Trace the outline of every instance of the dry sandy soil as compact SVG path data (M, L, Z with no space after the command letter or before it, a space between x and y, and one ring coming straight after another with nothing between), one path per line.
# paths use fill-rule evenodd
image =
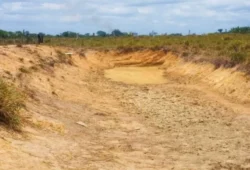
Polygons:
M46 46L27 46L20 48L13 46L2 46L0 50L0 74L6 81L13 82L29 96L26 103L28 109L21 111L24 118L23 133L14 132L2 126L0 132L0 144L1 150L0 169L26 170L28 169L51 170L135 170L140 169L151 170L209 170L227 169L242 170L250 169L250 135L249 78L242 73L238 72L233 69L227 70L221 68L216 70L210 64L201 64L185 63L175 56L161 52L144 51L130 53L83 51L66 48L54 48ZM71 62L65 63L57 62L57 50L74 53ZM30 73L21 73L19 67L25 67Z

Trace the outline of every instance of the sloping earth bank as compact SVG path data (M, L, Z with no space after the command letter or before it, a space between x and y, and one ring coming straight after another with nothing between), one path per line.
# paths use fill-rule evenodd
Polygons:
M99 170L122 169L126 170L141 169L227 169L250 169L250 115L249 117L247 78L241 73L231 70L219 69L215 71L211 65L197 65L180 61L177 57L161 52L144 51L125 54L119 54L115 52L104 52L86 51L84 56L82 51L75 51L71 61L66 63L58 62L58 50L69 53L71 49L52 48L45 46L26 46L22 48L9 46L0 48L0 57L1 75L8 81L13 82L28 94L27 108L23 113L25 120L23 133L13 133L2 126L0 133L0 142L2 159L0 161L0 169L82 169ZM155 66L148 69L155 72L155 77L150 74L146 67L142 69L138 66ZM26 67L30 73L21 73L19 67ZM124 76L121 81L117 75L121 74L121 69ZM129 79L129 84L121 82ZM242 83L232 83L240 79ZM242 88L246 90L243 96ZM80 120L84 126L78 124ZM124 66L128 68L117 68Z

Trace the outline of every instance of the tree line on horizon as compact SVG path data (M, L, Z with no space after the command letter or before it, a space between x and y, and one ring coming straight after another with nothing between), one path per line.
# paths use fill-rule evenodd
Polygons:
M97 33L91 33L81 34L74 32L70 31L66 31L62 33L57 35L53 35L45 34L43 35L50 37L67 37L71 38L92 37L96 37L94 36L101 37L120 36L138 36L138 33L134 32L123 32L118 29L114 29L111 33L107 33L107 32L101 30L96 32ZM0 28L0 37L1 39L16 38L23 38L21 37L32 38L37 37L38 34L36 33L31 33L28 31L22 30L24 31L16 31L16 32L1 30ZM225 31L223 32L223 29L218 29L218 31L217 33L239 33L243 34L250 33L250 27L246 26L247 27L236 27L232 28L228 31ZM182 36L182 34L180 33L174 33L172 34L163 34L161 35L178 36ZM149 36L154 36L159 35L155 32L153 31L149 33ZM194 35L196 34L191 34Z

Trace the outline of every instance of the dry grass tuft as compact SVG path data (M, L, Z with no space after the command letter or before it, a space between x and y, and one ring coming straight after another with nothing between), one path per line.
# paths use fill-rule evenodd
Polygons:
M58 50L56 52L57 54L58 62L61 63L72 65L74 65L72 58L72 56L71 55L67 55L62 52Z
M22 66L22 67L19 68L19 71L23 73L28 74L32 72L29 70L29 69Z
M16 46L16 47L21 48L24 46L20 43L19 42Z
M15 130L20 130L21 120L20 114L20 110L24 108L25 107L24 100L25 99L24 95L13 86L5 82L1 79L0 80L0 121L7 125L9 127Z

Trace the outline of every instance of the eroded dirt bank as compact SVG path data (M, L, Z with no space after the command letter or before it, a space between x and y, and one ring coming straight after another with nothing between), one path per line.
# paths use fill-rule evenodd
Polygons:
M25 91L29 96L27 103L27 110L23 111L23 116L25 117L24 132L20 134L8 131L2 126L0 140L1 152L4 158L0 160L0 169L84 169L99 170L122 169L126 170L141 169L215 169L250 169L250 118L248 104L248 91L243 92L243 88L248 89L247 78L241 73L230 70L219 69L215 71L212 65L197 65L190 63L185 63L173 55L160 52L144 51L125 54L119 54L115 52L75 51L70 61L58 60L58 50L69 53L73 49L56 49L45 46L26 46L22 48L8 47L0 47L1 65L0 73L7 80L13 82ZM26 67L30 72L26 73L20 72L20 67ZM137 66L150 66L149 70L145 67L141 69ZM77 124L80 120L85 126ZM243 83L235 83L236 80ZM155 76L151 75L155 71Z

